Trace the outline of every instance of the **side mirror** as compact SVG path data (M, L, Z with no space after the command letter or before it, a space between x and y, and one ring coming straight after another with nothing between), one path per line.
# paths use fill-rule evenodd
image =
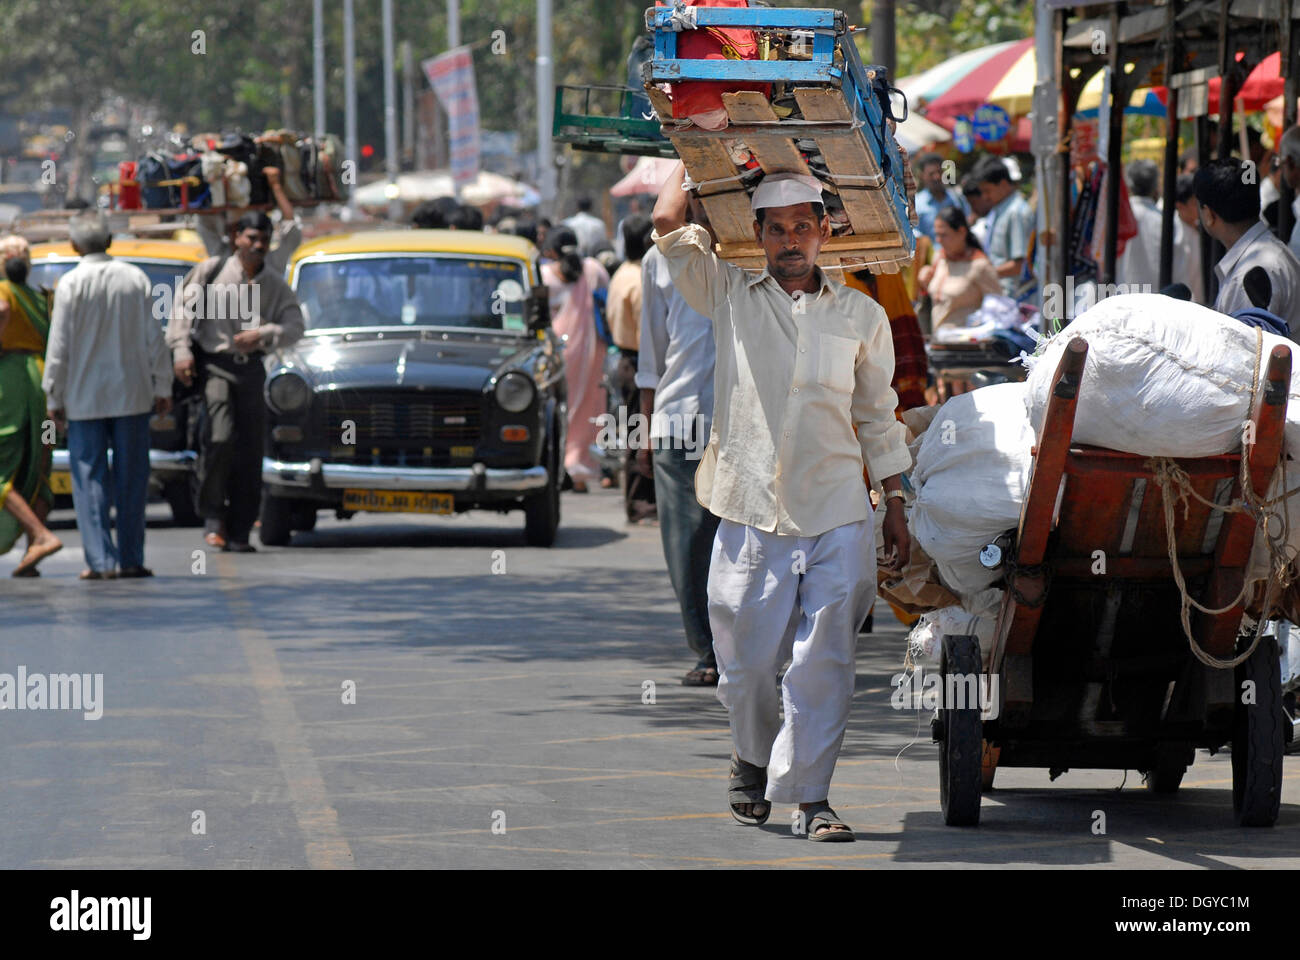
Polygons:
M538 284L531 289L527 296L525 304L525 312L526 328L528 332L534 334L550 327L551 321L549 302L549 289L543 284Z

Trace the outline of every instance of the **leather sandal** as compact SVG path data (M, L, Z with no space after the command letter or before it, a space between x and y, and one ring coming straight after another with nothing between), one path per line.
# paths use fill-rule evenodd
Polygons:
M803 811L806 816L807 836L809 840L820 842L852 842L856 840L855 834L827 803ZM841 826L847 829L835 829L834 826ZM818 832L818 825L825 827Z
M764 796L767 781L766 768L759 767L742 760L733 751L727 797L732 816L739 823L746 825L761 825L767 821L771 813L772 805ZM752 805L763 804L766 808L762 815L744 814L738 808L746 804Z

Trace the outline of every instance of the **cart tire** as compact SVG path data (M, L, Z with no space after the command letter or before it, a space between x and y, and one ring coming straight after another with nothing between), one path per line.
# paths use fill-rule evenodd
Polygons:
M979 823L982 788L982 765L983 745L980 703L958 705L947 702L948 676L975 676L977 685L981 669L981 657L977 638L970 636L954 636L944 635L941 670L946 700L940 710L942 741L940 745L940 797L945 823L951 826L973 826Z
M1279 813L1283 768L1284 741L1280 662L1275 638L1262 637L1253 655L1236 670L1237 689L1231 754L1234 816L1238 825L1250 827L1273 826ZM1253 683L1254 703L1244 703L1247 682Z

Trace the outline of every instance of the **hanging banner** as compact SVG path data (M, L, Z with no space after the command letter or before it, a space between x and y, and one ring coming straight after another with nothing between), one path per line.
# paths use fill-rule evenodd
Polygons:
M461 46L436 57L423 61L421 66L448 117L449 163L453 180L458 187L475 180L479 171L480 153L480 137L479 112L472 56L469 47Z

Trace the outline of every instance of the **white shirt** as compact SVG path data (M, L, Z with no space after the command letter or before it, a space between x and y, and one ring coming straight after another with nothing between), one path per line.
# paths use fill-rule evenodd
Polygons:
M137 267L104 254L88 254L59 281L54 297L43 382L49 410L63 410L68 420L85 420L136 415L151 411L154 397L171 397L173 375L170 355L164 343L162 326L152 313L151 285L146 274Z
M1147 292L1154 293L1160 290L1159 275L1162 226L1162 214L1154 200L1144 197L1132 197L1130 203L1137 227L1137 234L1126 242L1124 253L1116 261L1116 281L1127 285L1128 292ZM1178 221L1175 215L1175 232Z
M766 270L756 276L717 258L705 228L692 223L653 240L667 259L677 289L695 310L712 318L716 350L714 419L709 442L695 479L697 500L715 515L768 532L810 537L871 516L862 475L864 462L876 484L911 467L903 425L895 418L894 356L891 326L883 309L863 293L829 281L818 269L819 291L793 299Z
M639 360L635 381L638 388L655 390L650 438L676 437L702 443L710 435L714 402L715 347L712 321L692 308L675 288L667 261L658 248L650 247L642 261L642 299ZM689 424L698 424L699 434L685 432Z
M1215 268L1220 290L1213 309L1228 314L1253 306L1243 285L1245 275L1255 267L1262 267L1268 275L1272 289L1272 297L1266 309L1289 323L1294 336L1300 336L1300 260L1277 238L1272 235L1266 222L1260 220L1242 235L1226 252Z
M566 226L570 227L576 235L583 256L594 256L597 251L607 240L607 233L604 221L587 212L581 211L561 222Z

